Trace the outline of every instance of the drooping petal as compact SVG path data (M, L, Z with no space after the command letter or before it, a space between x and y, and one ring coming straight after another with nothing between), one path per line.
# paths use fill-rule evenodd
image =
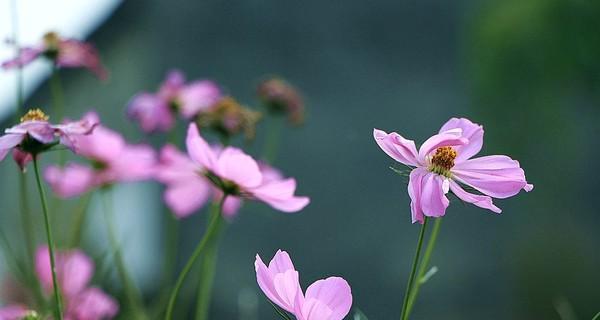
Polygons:
M298 273L295 269L288 254L284 251L278 250L277 252L267 267L258 254L256 255L255 266L257 282L262 291L271 301L287 311L293 312L298 295L302 294L298 278Z
M424 220L424 216L421 207L421 201L422 185L423 177L429 172L423 168L416 168L411 171L409 179L408 188L409 197L411 198L411 205L412 223L418 222L423 224Z
M3 62L1 66L5 69L10 69L22 67L28 64L36 59L42 53L44 49L41 47L25 47L20 50L19 56L13 59Z
M440 132L441 133L458 128L462 130L462 137L468 139L468 143L464 145L454 147L458 154L455 160L455 164L466 160L477 154L481 149L483 145L483 141L484 131L482 126L474 123L465 118L452 118L441 127Z
M454 181L450 180L450 189L457 197L466 202L471 203L481 208L488 209L492 211L497 213L501 213L502 211L501 209L494 205L491 197L483 195L479 195L470 193L464 190L459 184Z
M168 185L164 195L164 200L168 206L178 218L184 218L194 213L204 206L209 198L211 193L211 184L203 178L198 176L183 181L179 181Z
M158 131L167 131L171 129L175 123L175 119L169 107L168 102L157 95L148 93L140 93L132 98L132 99L128 106L127 114L129 118L135 120L140 126L143 131L148 133Z
M307 197L294 196L296 185L295 178L283 179L285 180L272 181L258 187L250 190L253 196L278 210L285 212L296 212L301 210L310 203L310 199Z
M78 140L75 138L82 135L87 135L91 134L95 127L99 125L99 119L93 113L89 113L80 120L78 121L70 121L60 125L53 126L57 133L60 137L60 143L66 146L70 149L75 153L79 152L78 151Z
M13 158L21 170L21 171L25 172L26 167L29 162L33 161L33 156L29 153L19 150L21 149L15 148L13 151Z
M93 288L88 288L71 299L70 303L68 305L67 313L66 315L68 319L79 320L99 320L110 319L116 316L119 310L119 306L116 300L109 296L98 288L92 287Z
M223 208L222 211L223 215L227 218L233 218L238 212L243 202L241 198L240 197L232 196L228 196L223 204Z
M246 188L252 188L258 186L262 181L262 176L257 163L254 159L237 148L227 147L221 153L218 159L216 168L214 168L214 173L220 177L234 182L239 186Z
M190 84L181 89L177 98L180 108L181 114L188 119L198 114L199 113L207 110L218 102L221 97L221 92L218 86L214 82L206 80L201 81L197 81Z
M45 179L48 183L55 194L62 198L68 198L80 195L88 191L96 185L95 176L95 171L89 167L74 163L71 163L61 169L60 167L52 165L46 168L44 174Z
M83 67L88 69L94 73L99 78L103 80L107 78L108 73L101 63L97 51L93 45L76 40L68 39L59 41L58 55L55 63L60 67Z
M200 135L197 127L195 123L191 123L188 128L186 143L187 151L191 159L200 165L209 170L213 171L215 168L217 160L216 157L217 157L213 150L207 142Z
M2 161L10 151L10 150L14 148L22 142L26 135L22 134L10 134L10 133L4 135L0 137L0 161Z
M418 162L417 158L418 154L415 145L414 141L405 139L400 135L395 132L389 133L389 134L382 130L374 129L373 134L376 142L383 151L395 160L403 164L411 166L417 166Z
M524 172L518 161L514 160L507 156L501 155L492 155L468 160L461 163L456 164L452 171L453 175L462 182L489 196L497 198L506 198L515 195L522 189L529 191L534 187L527 183Z
M421 146L419 150L418 158L420 164L425 164L427 156L438 148L448 146L452 147L465 145L469 142L466 138L462 136L462 131L459 127L451 130L445 131L435 135L426 140Z
M315 282L307 288L305 296L306 302L312 299L316 300L327 306L331 313L328 317L324 318L318 317L309 317L306 319L315 319L342 320L350 311L352 304L352 298L351 289L347 281L339 277L330 277L323 280L319 280Z
M445 195L448 191L447 178L431 172L422 177L422 185L420 201L421 208L425 216L434 217L440 217L445 215L446 208L449 206L449 201Z
M10 134L22 134L26 133L32 138L44 144L49 144L55 140L55 130L51 124L45 121L39 121L35 120L33 121L26 121L15 126L11 128L5 130L5 133Z

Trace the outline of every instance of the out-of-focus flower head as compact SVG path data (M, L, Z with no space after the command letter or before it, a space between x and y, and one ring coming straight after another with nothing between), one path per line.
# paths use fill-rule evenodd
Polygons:
M411 201L412 221L423 223L424 216L435 217L442 217L450 203L446 195L450 190L461 200L500 214L501 210L493 204L492 198L507 198L518 194L520 190L531 191L534 187L526 181L524 171L520 166L519 162L503 155L496 155L473 158L483 147L483 127L464 118L452 118L442 126L439 133L426 140L417 152L414 141L405 139L396 132L388 133L374 128L374 139L381 149L393 159L407 166L414 167L410 173L408 191ZM482 194L470 193L463 189L464 185L474 189Z
M302 98L297 89L285 80L277 77L273 77L264 81L259 84L257 91L258 96L263 103L272 114L286 114L289 122L294 125L299 125L303 123L304 119L305 109Z
M261 118L261 113L250 109L242 105L229 95L222 98L209 109L197 114L196 122L200 128L208 128L214 130L224 137L228 138L242 132L245 134L246 139L251 139L255 136L256 124Z
M76 163L69 163L63 168L53 165L45 169L45 178L53 190L59 197L67 198L79 195L88 191L93 188L121 182L137 181L151 178L154 173L156 161L155 151L148 145L129 145L119 133L103 126L98 126L91 135L75 137L74 141L79 147L79 154L89 160L92 165L84 165ZM98 116L92 112L84 117L90 121L98 121Z
M58 144L63 144L75 153L79 153L79 145L76 139L83 136L90 134L99 123L93 119L84 118L81 120L73 122L68 121L62 124L55 125L48 122L49 117L43 113L40 109L34 109L28 111L21 119L21 123L5 130L5 135L0 137L0 161L4 159L9 152L13 149L13 158L23 171L28 162L32 160L34 156L46 151Z
M186 142L189 159L170 145L164 148L161 155L161 163L157 170L157 179L166 184L165 201L178 217L185 217L204 205L211 196L220 198L223 194L227 195L223 210L225 215L234 215L242 199L259 200L278 210L286 212L296 212L304 208L310 202L309 198L295 196L296 182L293 178L284 179L279 172L272 168L260 164L241 150L234 147L228 147L222 148L209 145L199 134L196 124L192 123L189 127Z
M119 308L117 301L97 287L89 286L94 272L94 265L91 259L80 250L75 249L67 251L57 252L55 256L57 281L63 297L65 306L65 319L74 320L100 320L111 319L117 315ZM46 246L42 246L37 249L35 260L35 272L45 294L50 295L53 291L53 283L49 251ZM26 305L28 302L11 300L11 304L0 309L0 320L43 319L34 311L28 310Z
M74 68L87 68L96 75L99 79L106 79L108 73L101 63L97 51L94 46L88 43L73 39L62 38L56 32L48 32L43 37L41 43L35 46L21 48L19 55L15 58L2 63L2 67L6 69L19 68L28 64L41 56L45 57L52 61L57 67Z
M299 275L294 266L288 253L279 249L267 267L258 254L256 255L255 266L257 281L259 286L268 299L286 311L291 313L299 320L342 320L349 313L353 300L350 287L345 279L338 277L331 277L317 281L309 286L304 295L299 282Z
M141 129L145 132L165 132L171 130L175 123L177 114L181 114L186 119L191 119L200 113L205 111L215 104L221 97L221 90L213 81L207 80L200 80L186 83L184 75L179 70L174 70L169 72L156 93L144 92L140 93L133 97L128 106L127 112L129 117L139 123Z

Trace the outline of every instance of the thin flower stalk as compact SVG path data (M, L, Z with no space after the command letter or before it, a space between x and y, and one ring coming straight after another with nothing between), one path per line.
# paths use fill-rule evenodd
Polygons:
M44 218L44 223L46 231L47 238L47 242L49 253L51 265L52 277L53 289L56 306L56 315L59 320L63 320L62 299L56 276L55 260L54 251L54 243L52 235L51 226L49 216L47 203L45 193L42 185L41 180L37 156L33 156L33 163L36 179L37 187L39 192Z
M225 194L219 202L218 210L214 211L204 235L189 259L180 273L172 292L169 300L165 316L165 320L173 319L173 312L176 300L180 290L186 277L192 268L195 262L198 258L205 250L206 246L212 241L218 232L218 230L223 222L222 213L223 205L227 197Z
M412 293L413 287L413 283L416 275L417 265L419 261L421 249L422 248L423 240L426 229L428 218L424 216L423 223L419 235L416 250L411 269L411 272L407 283L406 290L403 303L401 315L401 320L404 320L408 319L407 310L409 299Z

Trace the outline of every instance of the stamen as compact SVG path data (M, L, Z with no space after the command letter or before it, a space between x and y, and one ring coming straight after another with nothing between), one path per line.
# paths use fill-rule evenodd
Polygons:
M28 121L48 121L50 117L46 115L41 109L37 108L36 109L32 109L28 111L25 115L20 118L20 122L22 123Z
M454 161L458 154L452 147L445 146L447 147L442 147L438 148L434 154L431 159L431 164L430 171L437 173L441 175L448 176L450 175L450 169L455 165Z

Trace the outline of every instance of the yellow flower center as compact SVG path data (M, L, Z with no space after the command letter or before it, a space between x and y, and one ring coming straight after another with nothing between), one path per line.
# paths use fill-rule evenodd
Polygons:
M452 147L445 146L447 147L442 147L438 148L433 156L432 155L431 162L430 171L435 172L435 173L449 177L451 175L450 170L454 165L454 161L458 154Z
M43 111L38 108L34 109L32 109L28 111L25 115L20 118L20 122L22 123L28 121L48 121L50 117L46 115Z

